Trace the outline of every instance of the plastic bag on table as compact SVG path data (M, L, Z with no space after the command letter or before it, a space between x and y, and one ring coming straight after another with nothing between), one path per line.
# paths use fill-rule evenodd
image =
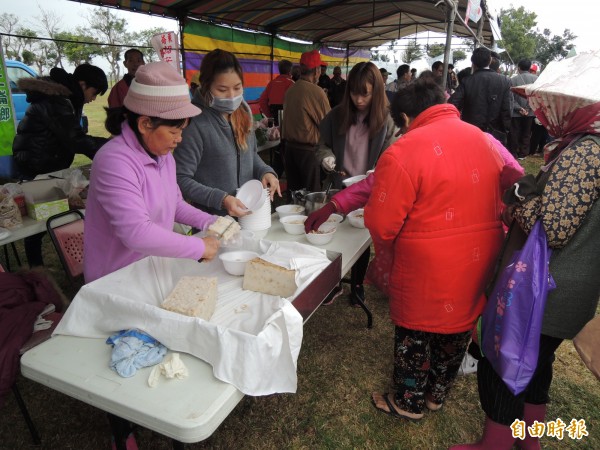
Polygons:
M19 208L14 200L12 196L6 194L0 193L0 228L5 228L9 230L18 228L22 226L22 217Z
M13 198L19 209L21 216L27 216L27 211L25 201L24 193L21 184L17 183L7 183L0 187L0 193L7 195Z
M89 182L80 169L75 169L70 172L62 184L62 189L68 197L68 201L70 209L85 209L85 202L87 198L87 189Z

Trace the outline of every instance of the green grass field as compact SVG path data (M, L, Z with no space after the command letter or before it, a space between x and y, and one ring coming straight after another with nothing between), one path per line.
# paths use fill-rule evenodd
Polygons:
M106 113L104 109L107 105L108 94L110 91L110 87L109 90L102 96L97 97L97 100L84 106L84 114L88 117L89 125L88 134L93 136L106 137L110 137L110 133L105 129L104 124ZM78 167L82 165L86 165L91 163L91 160L85 156L77 153L73 162L72 167Z

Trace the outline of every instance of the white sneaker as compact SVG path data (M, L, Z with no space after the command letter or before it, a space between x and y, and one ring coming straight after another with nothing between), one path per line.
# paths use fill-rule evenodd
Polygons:
M458 372L459 375L466 375L477 372L477 367L478 361L474 358L467 352L466 352Z

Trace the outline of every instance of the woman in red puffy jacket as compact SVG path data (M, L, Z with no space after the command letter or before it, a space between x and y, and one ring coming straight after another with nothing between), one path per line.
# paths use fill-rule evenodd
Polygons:
M395 325L394 368L393 376L394 392L373 394L372 400L376 408L388 414L411 419L421 419L424 409L437 410L442 406L458 370L469 341L472 328L485 303L484 289L501 246L504 235L500 219L501 203L500 180L503 162L485 134L476 127L460 120L459 111L452 105L446 104L443 91L430 79L417 80L398 94L392 106L392 116L397 125L406 130L405 134L382 155L378 163L371 194L365 208L365 223L371 234L375 246L376 258L387 259L388 263L383 265L373 261L374 267L388 272L387 277L391 319Z

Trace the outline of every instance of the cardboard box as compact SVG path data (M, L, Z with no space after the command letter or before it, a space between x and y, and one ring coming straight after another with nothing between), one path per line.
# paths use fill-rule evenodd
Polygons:
M57 180L37 180L22 184L23 188L28 215L35 220L46 220L48 217L69 210L67 195L57 185Z

